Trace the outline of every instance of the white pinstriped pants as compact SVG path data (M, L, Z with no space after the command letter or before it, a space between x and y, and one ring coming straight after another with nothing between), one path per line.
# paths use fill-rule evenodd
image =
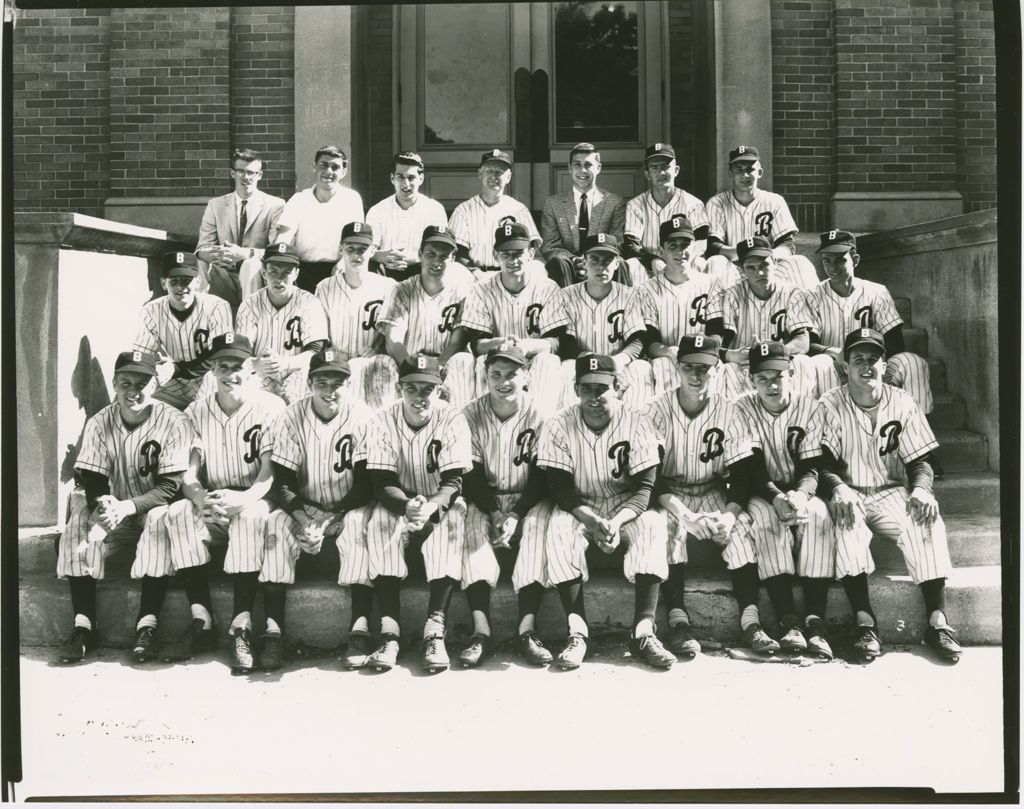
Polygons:
M520 540L512 575L512 586L517 593L524 587L536 582L546 588L553 586L547 577L546 537L549 530L549 522L555 507L551 500L544 499L533 507L526 515L521 523Z
M721 555L729 570L737 569L747 564L757 563L757 556L751 530L752 526L750 515L745 510L738 515L726 546L722 548ZM668 564L685 564L688 560L686 539L696 539L680 529L674 516L659 506L651 512L658 515L665 523L668 540ZM700 512L725 511L726 499L724 491L716 488L701 494L675 493L690 511Z
M463 588L480 581L486 581L492 588L496 586L500 571L496 555L490 541L492 526L488 515L469 502L465 518L465 531L461 578L461 584ZM504 513L511 509L519 497L519 494L498 494L497 498L500 510Z
M782 523L773 505L757 497L750 499L747 510L752 522L752 537L755 545L760 578L765 579L784 574L794 574L811 578L833 578L835 570L836 541L832 520L825 503L819 497L811 497L808 502L808 520L806 524L795 529ZM794 541L794 530L800 531L802 537L796 561L793 554Z
M404 553L409 540L406 519L392 513L380 504L375 504L369 517L367 528L367 545L369 556L368 574L371 581L380 576L392 576L404 579L409 575ZM427 582L447 577L457 581L461 579L465 526L464 513L458 509L450 509L433 528L422 544L421 551L424 560Z
M192 501L184 499L171 504L165 518L170 543L171 557L176 570L205 564L210 561L209 543L227 537L228 544L224 562L224 572L229 573L263 572L265 553L266 526L271 507L267 500L259 500L252 506L240 512L230 519L226 531L219 525L205 523ZM261 576L262 581L274 581L266 578Z
M268 518L266 532L266 547L263 567L261 569L261 580L290 584L294 583L296 563L303 549L300 545L298 523L286 512L276 508ZM339 553L339 565L338 584L344 586L355 584L371 585L368 570L368 552L366 544L366 531L371 505L350 510L343 516L335 540ZM332 513L306 503L302 509L317 523L323 523L332 517Z

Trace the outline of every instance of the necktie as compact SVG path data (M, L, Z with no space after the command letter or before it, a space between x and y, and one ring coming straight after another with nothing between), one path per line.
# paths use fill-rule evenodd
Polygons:
M587 196L582 194L581 199L578 222L579 240L579 245L581 248L588 235L589 227L589 216Z
M241 200L239 223L239 230L238 241L241 242L244 235L247 224L247 214L246 212L247 200Z

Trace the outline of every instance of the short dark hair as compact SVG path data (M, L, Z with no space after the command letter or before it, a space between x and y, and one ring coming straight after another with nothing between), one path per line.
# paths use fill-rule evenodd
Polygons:
M568 159L570 165L577 154L594 154L600 162L600 154L596 147L592 143L586 142L579 143L570 151Z
M237 148L232 152L230 164L233 169L234 161L239 160L247 163L255 161L260 161L263 165L263 160L259 152L248 148Z
M340 147L333 145L326 145L320 147L317 151L314 158L314 164L318 163L321 156L327 155L331 157L339 158L343 161L343 165L347 165L348 158L345 152Z
M399 165L405 165L417 167L424 172L424 167L421 156L413 152L401 152L394 155L392 159L391 173L395 173Z

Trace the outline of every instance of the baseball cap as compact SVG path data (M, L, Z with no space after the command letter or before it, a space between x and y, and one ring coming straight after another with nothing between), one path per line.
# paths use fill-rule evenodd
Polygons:
M694 233L689 219L684 215L675 216L661 224L659 232L660 242L663 244L670 239L677 238L684 238L693 239Z
M246 359L253 356L252 344L246 336L232 332L229 332L215 336L212 341L208 356L211 359L219 357L233 357L241 359Z
M883 334L873 329L865 328L860 328L849 333L844 340L843 349L843 358L847 360L854 347L862 345L872 345L878 348L885 357L885 346Z
M437 226L431 225L424 229L421 241L421 246L428 243L443 243L454 249L456 247L456 243L454 235L450 229L444 226Z
M486 354L485 365L489 365L493 361L500 359L509 361L521 366L525 366L527 362L527 358L524 351L517 346L510 346L506 348L497 348L493 349Z
M856 248L856 242L855 238L851 233L841 230L831 230L820 234L821 244L816 253L845 253Z
M662 157L671 159L675 159L676 155L673 146L667 143L656 143L646 147L644 160L645 164L650 160L655 158Z
M416 165L421 169L425 168L422 158L418 153L409 151L403 151L395 154L391 163L399 163L412 165Z
M442 382L438 358L420 353L411 356L402 362L399 368L399 380L403 382L425 382L438 384Z
M530 246L530 235L526 226L515 222L500 225L495 232L495 239L494 250L524 249Z
M480 164L482 166L488 162L495 161L505 163L510 169L513 164L511 155L508 152L498 148L495 148L483 153L481 157Z
M575 362L575 378L577 384L594 383L604 383L613 384L616 377L617 371L613 358L607 355L589 354L578 358Z
M719 361L719 355L722 345L721 340L717 335L699 334L689 334L683 336L680 340L677 353L677 363L689 363L709 365L716 365Z
M604 252L611 253L617 256L621 255L619 243L618 239L613 235L605 233L597 233L586 238L583 243L583 253L596 252Z
M266 264L272 262L291 264L297 266L300 264L299 259L292 245L284 242L277 242L267 247L264 252L263 262Z
M115 363L114 372L133 372L156 377L156 367L158 359L155 354L143 351L128 351L119 353Z
M766 370L786 370L791 367L789 349L779 341L761 341L753 344L748 351L749 369L751 374Z
M198 260L194 253L179 251L166 253L162 258L161 273L163 277L181 276L186 277L197 277L199 273Z
M729 152L729 165L738 162L752 162L759 161L759 154L756 147L740 145Z
M747 256L763 256L767 257L772 255L772 245L765 237L759 236L755 236L739 242L736 246L737 256L737 263L741 265Z
M373 244L374 235L372 227L368 224L364 222L350 222L342 228L341 243L349 243L369 245Z
M319 373L340 373L347 377L351 375L350 365L343 354L331 348L327 348L318 352L311 358L308 372L309 376Z

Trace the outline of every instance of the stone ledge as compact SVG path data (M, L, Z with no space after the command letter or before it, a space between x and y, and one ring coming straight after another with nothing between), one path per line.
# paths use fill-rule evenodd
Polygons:
M868 234L858 238L858 251L863 259L870 260L959 248L996 242L998 238L996 209L989 209Z
M831 202L832 221L838 226L853 232L867 232L900 227L958 215L963 212L963 202L959 191L909 192L837 192L832 195Z
M16 244L41 244L67 249L146 257L158 256L174 247L189 250L194 248L195 240L183 235L159 229L118 222L77 213L39 215L28 212L15 212L14 235Z

